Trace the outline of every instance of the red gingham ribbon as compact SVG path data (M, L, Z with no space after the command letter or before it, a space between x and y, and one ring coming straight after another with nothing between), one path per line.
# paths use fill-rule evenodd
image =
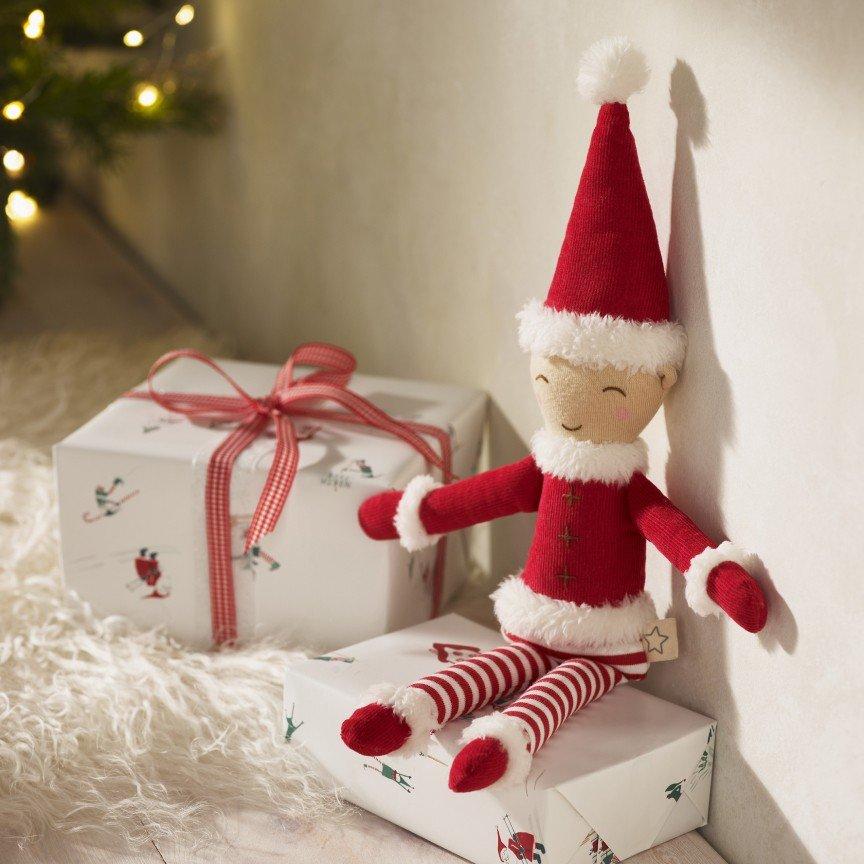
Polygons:
M199 351L187 349L171 351L157 359L148 373L147 390L127 392L126 397L151 400L170 411L181 413L193 421L237 424L212 453L207 468L205 491L206 521L213 641L219 645L237 638L237 624L230 528L230 483L234 461L273 421L276 433L276 451L247 533L244 552L276 527L297 472L299 456L298 440L292 419L293 415L377 428L406 442L431 465L441 470L445 482L452 480L451 440L445 431L428 424L396 420L347 387L357 362L351 353L327 343L307 343L297 347L279 371L270 395L258 399L249 394L213 360ZM160 369L183 357L206 364L231 385L237 395L227 396L156 391L153 378ZM433 574L432 616L439 614L446 546L444 537L438 543ZM295 378L294 371L297 365L315 368L301 378ZM440 457L422 436L434 437L440 448ZM323 407L321 402L335 402L342 410Z

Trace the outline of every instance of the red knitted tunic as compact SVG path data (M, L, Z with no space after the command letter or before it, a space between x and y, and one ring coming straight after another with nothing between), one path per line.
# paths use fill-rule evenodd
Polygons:
M523 581L535 592L554 598L591 606L620 605L625 599L642 593L645 577L645 540L634 522L629 509L628 486L598 482L569 481L546 474L543 479L535 532L522 576Z
M738 553L729 543L717 546L645 477L647 455L643 441L595 445L541 430L533 437L531 457L441 488L428 477L415 478L403 493L392 491L375 496L362 504L359 515L362 530L375 539L400 539L409 550L423 548L442 534L518 512L538 512L535 532L523 572L505 580L493 595L496 613L503 631L555 651L603 653L639 650L643 626L656 616L652 601L644 591L646 538L682 572L694 571L687 598L702 615L724 609L744 627L757 630L764 624L765 604L757 585L736 560Z

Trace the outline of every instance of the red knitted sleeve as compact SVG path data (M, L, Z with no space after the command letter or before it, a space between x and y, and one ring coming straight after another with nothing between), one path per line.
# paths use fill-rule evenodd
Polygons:
M497 468L432 491L423 500L419 511L421 521L429 534L440 534L521 512L534 512L538 507L542 485L542 475L530 455L518 462Z
M655 485L638 471L631 479L628 489L628 502L632 518L644 537L650 542L680 571L684 572L689 568L692 558L714 544L695 524L691 519L671 503Z
M445 486L434 488L421 498L417 513L422 530L431 537L519 512L532 512L537 509L542 485L542 476L532 457L528 456L518 462L497 468ZM399 535L394 520L403 492L389 491L374 496L364 501L359 510L359 521L365 533L374 539L398 539Z
M628 502L632 518L640 531L686 578L685 596L692 609L701 615L717 614L722 610L747 631L757 632L763 628L767 619L767 603L759 585L749 571L757 560L728 541L716 545L683 513L670 502L644 475L636 473L628 485Z

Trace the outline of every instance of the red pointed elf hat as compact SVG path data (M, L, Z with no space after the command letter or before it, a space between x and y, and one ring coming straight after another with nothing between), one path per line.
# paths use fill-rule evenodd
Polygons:
M649 73L643 56L623 37L595 43L583 56L577 83L583 96L601 105L557 265L545 302L531 301L519 312L519 337L522 350L547 356L560 356L574 363L655 372L667 365L681 366L687 341L682 326L669 320L669 294L654 221L630 127L626 98L644 87Z

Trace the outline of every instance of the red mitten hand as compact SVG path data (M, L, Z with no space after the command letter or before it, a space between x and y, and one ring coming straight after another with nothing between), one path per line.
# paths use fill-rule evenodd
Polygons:
M368 537L377 540L390 540L398 538L398 533L394 524L394 519L399 501L403 493L394 490L374 495L363 502L358 511L358 517L361 528Z
M740 565L731 561L724 561L713 568L708 575L706 588L708 596L724 610L726 614L747 631L755 633L760 631L765 625L767 617L767 605L763 592L754 578Z

